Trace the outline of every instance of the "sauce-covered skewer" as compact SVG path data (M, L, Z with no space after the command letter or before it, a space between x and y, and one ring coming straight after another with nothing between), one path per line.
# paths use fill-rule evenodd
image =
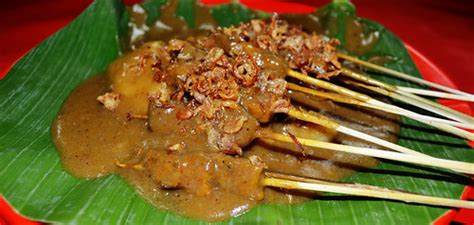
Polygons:
M336 49L337 41L304 32L298 26L290 26L283 21L273 18L269 25L258 19L238 28L219 28L203 36L192 36L182 40L174 39L167 42L151 42L119 58L109 66L106 77L97 77L80 87L68 100L53 126L54 139L67 170L78 176L89 178L117 172L159 207L173 210L181 214L211 220L219 220L242 213L269 196L263 186L279 186L315 188L293 181L262 176L265 171L276 171L314 177L327 176L337 181L348 172L334 172L335 164L342 160L342 166L349 164L369 168L376 164L367 156L449 169L462 173L474 174L473 164L435 158L393 143L394 139L385 140L397 134L397 118L383 115L381 120L379 110L394 113L394 108L383 109L384 104L371 104L381 102L368 96L362 99L350 98L336 92L364 96L335 85L333 91L325 94L319 90L318 96L353 105L377 109L377 112L363 112L359 108L341 111L331 100L319 114L310 110L325 104L315 103L313 96L303 99L289 90L312 90L341 73L342 67L337 60ZM379 145L402 153L378 150ZM340 115L330 118L325 113L337 111ZM344 139L334 140L341 134L349 135ZM318 83L302 82L313 79ZM336 120L339 116L350 121ZM444 201L438 205L451 205ZM364 120L357 120L361 116L366 116ZM465 207L458 203L455 207ZM345 125L352 124L356 129ZM330 142L347 143L342 145ZM359 139L356 143L351 137ZM340 171L350 170L342 167Z
M425 80L397 71L375 64L358 59L358 58L341 53L338 53L338 57L363 66L367 68L400 78L430 87L445 91L454 94L469 97L472 101L473 96L472 94L464 92L435 83Z

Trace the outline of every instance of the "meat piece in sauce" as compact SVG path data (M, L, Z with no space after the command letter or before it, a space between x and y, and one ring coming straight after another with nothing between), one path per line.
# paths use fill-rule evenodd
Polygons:
M259 123L252 117L247 115L242 111L232 110L223 114L226 118L221 119L219 122L203 120L198 117L193 117L186 119L180 119L179 114L183 111L187 111L187 109L183 104L177 105L172 108L160 107L152 106L149 111L148 124L153 133L165 140L164 146L171 146L177 144L182 144L182 147L187 151L217 152L221 150L229 154L241 154L241 149L249 144L253 139L256 131L259 127ZM166 125L172 123L174 125Z
M158 42L150 43L114 62L108 71L109 76L112 81L111 89L120 95L122 100L117 111L141 115L148 114L151 130L160 130L153 121L161 121L152 117L173 113L177 120L179 130L166 133L171 137L184 132L195 132L207 135L207 141L201 140L201 145L213 151L217 150L229 154L242 154L242 148L249 144L254 137L254 133L261 123L269 123L274 113L287 112L290 106L289 100L286 94L286 82L284 78L287 71L287 63L278 54L256 46L249 42L236 40L232 33L225 29L216 29L211 35L183 40L173 39L166 43ZM188 146L180 141L169 145L181 144L180 148ZM283 32L279 37L281 42L286 39ZM193 120L189 124L185 120ZM154 112L148 111L153 108Z
M154 82L155 76L160 73L160 60L163 52L161 51L163 44L162 42L152 42L144 45L136 51L131 52L117 59L108 67L107 74L111 83L110 88L112 92L120 95L120 103L117 108L117 111L125 116L126 114L141 115L146 115L150 96L163 95L166 90L162 85L164 83Z
M181 154L176 152L155 151L151 150L147 152L143 162L145 173L148 173L157 185L163 189L181 189L185 190L189 193L200 196L207 195L216 190L235 194L248 198L259 200L263 199L263 185L261 184L262 174L264 167L264 163L255 163L246 158L236 158L217 153L207 153L197 152Z

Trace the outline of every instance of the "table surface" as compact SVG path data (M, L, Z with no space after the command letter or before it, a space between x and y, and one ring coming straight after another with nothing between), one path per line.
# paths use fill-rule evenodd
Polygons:
M472 93L474 92L474 31L474 1L470 0L387 0L383 1L375 0L353 0L359 16L365 17L379 22L397 35L406 43L412 46L446 73L458 89ZM91 0L22 0L10 1L2 0L0 4L0 74L8 69L20 57L48 36L69 23L87 7ZM325 4L329 1L313 0L296 0L295 2L316 6L320 6Z

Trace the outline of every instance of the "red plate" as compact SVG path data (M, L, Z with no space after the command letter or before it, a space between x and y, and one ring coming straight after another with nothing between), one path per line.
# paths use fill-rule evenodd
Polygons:
M3 33L5 37L0 37L0 49L7 49L6 53L0 55L0 79L4 77L14 62L32 47L37 44L46 36L54 32L68 23L87 6L90 0L75 1L73 5L70 1L59 0L53 1L43 1L33 2L33 8L31 5L19 7L20 11L14 13L10 10L5 17L11 16L19 19L14 21L31 22L24 25L7 29L6 33L21 37L19 41L21 45L16 45L14 49L7 46L11 40ZM424 79L453 88L457 89L450 77L456 76L450 76L444 72L422 54L409 45L406 46L416 64ZM293 3L274 0L272 2L261 0L241 0L240 2L254 9L269 11L275 11L283 13L307 13L314 11L314 3L309 6L305 4ZM30 224L42 224L36 222L30 221L19 215L0 197L0 225L15 224L27 225ZM462 210L452 210L435 222L438 225L445 224L454 221L465 224L474 222L474 210L460 209ZM41 12L45 10L66 12L62 16L49 18L50 20L35 23L37 17L28 18L24 19L24 15L28 15L35 12ZM462 101L444 100L441 103L452 108L470 115L474 115L472 106ZM474 187L468 186L463 194L462 199L467 199L474 200ZM202 2L212 4L229 2L224 0L203 0ZM141 2L138 0L123 0L128 3ZM29 35L34 30L41 31L39 34ZM6 21L0 20L0 26ZM321 6L325 1L318 1ZM9 4L10 7L17 3Z

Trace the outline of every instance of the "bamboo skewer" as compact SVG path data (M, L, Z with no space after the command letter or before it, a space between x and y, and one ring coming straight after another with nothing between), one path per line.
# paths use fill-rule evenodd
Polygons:
M432 157L422 153L393 143L361 132L341 125L334 121L326 117L315 112L311 112L312 114L292 108L287 112L288 115L300 120L306 121L311 123L320 125L326 128L340 132L354 137L374 143L392 150L404 153L411 155L416 155L426 157ZM147 116L143 116L143 119L147 119ZM334 95L337 98L341 98L340 96Z
M325 81L314 78L311 77L293 70L289 70L287 74L289 76L305 82L308 83L315 85L324 89L330 90L339 93L343 95L348 96L361 101L364 102L370 103L370 101L374 100L374 99L366 95L359 93L356 92Z
M356 86L362 87L364 88L378 93L384 95L403 101L407 99L407 97L391 92L388 91L377 87L367 85L355 82L349 81L344 81L347 83ZM455 135L465 138L469 140L474 140L474 134L468 131L460 129L444 124L440 124L435 122L434 126L440 129ZM469 124L468 126L463 127L470 128Z
M371 142L395 151L409 155L421 157L427 160L436 159L436 158L402 146L381 139L338 124L338 123L324 116L314 112L305 112L293 108L288 111L287 114L297 119L301 120L315 124L318 124L329 129L335 130L342 133L364 140ZM457 172L465 173L465 171L452 169Z
M431 111L435 111L436 109L440 109L445 112L452 114L450 115L455 115L455 118L459 118L456 120L467 124L474 124L474 118L470 116L440 104L418 96L413 94L402 91L398 91L395 93L408 97L417 101L415 104L420 106Z
M337 53L337 56L344 59L361 65L365 67L391 75L400 78L431 87L451 93L466 96L472 98L474 97L474 95L467 93L451 88L438 84L418 78L401 72L397 71L381 66L361 60L355 57L350 56L342 53Z
M288 82L287 85L287 89L296 91L328 99L338 102L343 103L354 105L358 105L362 106L376 109L380 109L381 108L376 106L354 99L345 97L342 95L320 91L313 89L297 85L293 83Z
M396 86L398 90L400 90L409 93L419 95L433 97L447 99L459 100L464 101L474 102L474 98L472 97L468 97L463 95L451 94L443 92L427 90L413 88L400 86Z
M311 84L316 85L322 88L330 90L359 100L371 104L376 105L381 107L390 108L397 111L402 115L413 119L426 124L430 125L439 129L470 140L474 140L474 134L465 131L455 127L437 122L431 121L427 121L423 119L420 119L420 114L415 113L402 108L379 101L368 96L328 82L310 77L308 76L292 70L289 70L288 73L289 76Z
M311 112L312 114L298 110L293 108L289 110L288 115L300 120L312 123L314 124L318 124L329 129L335 130L342 133L374 143L392 150L410 155L414 155L426 157L432 157L422 153L393 143L358 131L341 125L334 121L315 112Z
M421 155L410 155L402 153L388 151L376 149L359 147L331 143L301 138L297 138L299 143L304 146L319 148L367 156L414 164L430 166L435 167L448 169L468 174L474 174L474 164L470 163L438 158L432 157L428 157ZM261 131L258 136L260 138L264 138L279 141L290 143L294 143L294 140L290 137L286 135L271 132ZM311 155L312 151L305 150L304 154Z
M474 202L470 201L430 196L426 196L418 194L404 192L375 186L358 184L339 183L305 178L295 178L292 176L284 176L289 178L283 178L273 173L266 173L266 175L261 182L265 186L277 187L287 189L304 190L335 193L350 195L370 197L377 198L386 199L411 203L425 204L438 206L449 207L474 209Z
M470 116L457 111L450 108L415 95L410 93L405 92L400 90L396 87L382 82L372 78L368 76L363 75L350 70L344 68L340 70L342 74L363 82L369 84L380 87L385 89L411 98L403 101L405 102L418 107L422 107L425 109L438 114L446 117L452 119L468 124L474 124L474 118Z
M380 111L384 111L398 115L406 115L406 114L394 109L386 107L382 107L353 99L349 99L337 94L324 92L315 90L310 88L303 87L292 83L287 83L287 88L291 90L297 91L308 94L332 100L338 102L347 104L356 105L368 108L376 109ZM447 120L434 117L417 114L411 115L421 120L425 120L427 124L431 121L448 124L453 126L470 129L474 129L474 125L469 125L465 124L455 121Z

